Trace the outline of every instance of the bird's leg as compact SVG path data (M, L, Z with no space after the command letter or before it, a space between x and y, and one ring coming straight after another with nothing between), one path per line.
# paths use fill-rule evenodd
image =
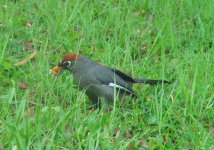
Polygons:
M99 98L97 104L97 108L100 108L98 109L105 111L103 112L107 112L111 110L111 106L109 102L105 99L103 98Z

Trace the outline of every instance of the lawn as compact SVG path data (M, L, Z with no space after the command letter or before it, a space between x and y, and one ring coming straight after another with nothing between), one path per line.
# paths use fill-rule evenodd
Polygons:
M210 0L203 1L199 0L177 0L172 1L160 0L126 0L84 0L1 0L0 5L0 130L0 149L11 149L15 150L34 149L135 149L214 149L214 31L214 2ZM91 104L84 92L79 90L73 83L73 77L67 70L55 75L50 74L49 70L57 64L66 52L79 52L102 64L119 69L136 77L147 77L153 79L166 79L174 82L170 85L151 86L142 84L134 85L138 98L125 97L123 105L115 99L112 111L107 112L102 109L92 109Z

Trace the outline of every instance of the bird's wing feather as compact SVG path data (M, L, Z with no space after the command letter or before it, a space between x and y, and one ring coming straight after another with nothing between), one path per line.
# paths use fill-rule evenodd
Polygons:
M118 75L119 77L126 81L131 83L135 83L136 82L133 78L128 75L124 73L119 70L115 69L111 69L111 71Z
M109 83L109 85L107 86L111 87L116 88L116 89L125 91L131 93L135 93L133 91L126 88L122 86L118 85L114 83Z
M131 77L128 77L128 75L123 75L123 78L119 76L116 72L120 72L119 71L113 72L111 68L108 68L104 66L100 65L99 66L95 66L91 72L92 74L93 72L93 77L96 78L96 79L101 85L105 85L111 87L111 88L114 87L122 92L126 92L128 94L135 95L135 93L132 89L131 85L129 81L131 80ZM126 81L125 76L127 76L127 80ZM122 71L120 74L123 74ZM97 71L98 70L100 71Z
M132 91L127 91L127 89L123 89L123 87L118 87L117 85L113 85L113 87L111 83L109 87L109 85L101 84L94 84L96 85L91 85L87 90L88 95L93 101L93 99L97 100L98 98L102 98L102 97L106 99L106 100L113 101L114 99L114 95L115 97L120 99L122 97L124 93L129 93L134 97L136 96L135 93L130 92ZM114 88L115 86L115 90Z

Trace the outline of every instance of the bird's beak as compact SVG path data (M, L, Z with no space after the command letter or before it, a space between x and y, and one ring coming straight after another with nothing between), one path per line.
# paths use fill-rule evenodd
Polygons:
M52 74L56 74L63 68L60 66L55 66L54 68L50 69L50 73Z

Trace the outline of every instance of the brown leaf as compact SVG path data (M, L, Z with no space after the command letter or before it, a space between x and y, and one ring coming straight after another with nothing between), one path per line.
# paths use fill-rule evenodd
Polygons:
M134 144L132 143L130 143L127 148L127 150L132 150L134 148Z
M25 40L27 41L23 41L22 43L25 49L29 50L33 50L33 42L30 40Z
M25 112L25 116L30 117L34 116L34 107L30 107L32 108L28 108Z
M214 127L211 127L210 130L211 135L214 139Z
M132 136L128 130L125 130L125 135L127 139L128 137L128 139L132 138Z
M18 87L21 89L27 89L28 88L28 84L27 83L22 81L18 81Z
M39 7L35 2L34 7L37 11L41 9Z
M27 59L23 59L16 63L15 66L21 66L25 64L26 64L27 61L33 59L35 57L36 53L36 51L33 51L33 53L31 53L29 57Z
M167 140L166 136L164 134L163 138L163 142L166 142Z
M88 113L90 113L94 112L94 108L90 109L89 108Z
M31 21L33 20L28 20L26 24L26 27L31 27L33 22Z
M148 145L145 140L141 139L139 143L139 145L143 148L148 148Z
M110 138L109 137L108 133L104 133L104 138L106 139Z
M69 125L71 124L67 124L65 127L65 134L73 134L74 133L74 129Z
M120 133L120 129L118 128L116 128L113 132L113 136L116 137L118 137Z
M148 15L148 21L151 22L153 18L153 13L151 11Z

